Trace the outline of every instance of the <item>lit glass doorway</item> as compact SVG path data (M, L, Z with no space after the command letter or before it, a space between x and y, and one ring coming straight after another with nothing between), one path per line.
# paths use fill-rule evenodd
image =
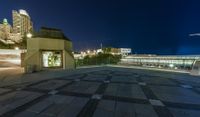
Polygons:
M43 67L50 68L61 68L63 64L62 57L62 51L42 51L42 59Z

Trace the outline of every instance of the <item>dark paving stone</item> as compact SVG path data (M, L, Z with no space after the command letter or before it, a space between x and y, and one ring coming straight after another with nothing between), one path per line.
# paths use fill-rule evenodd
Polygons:
M0 115L6 114L6 113L15 109L21 106L22 106L27 103L43 95L44 94L34 92L20 91L17 91L13 92L6 94L2 96L0 96Z
M74 74L76 75L66 76L60 78L58 79L71 80L83 78L87 76L87 74Z
M9 117L13 116L22 117L88 117L152 117L198 117L200 110L200 91L199 82L195 82L191 76L187 75L177 74L160 72L156 72L144 70L123 69L117 68L105 68L105 70L90 72L86 74L78 74L49 80L45 80L30 84L16 85L0 88L0 113L2 113L4 117ZM15 91L17 87L22 88L17 92L21 92L16 95Z
M53 117L65 117L67 116L72 117L76 117L83 107L87 102L90 99L86 98L81 98L77 97L67 96L54 95L34 105L23 112L20 113L16 116L21 117L25 116L23 115L30 116L35 115L43 117L48 117L46 116Z
M181 103L198 104L200 104L200 95L188 89L187 89L180 87L176 87L160 86L150 86L155 95L161 100L164 101L174 102Z
M130 72L113 72L113 76L134 76L132 77L136 76L136 75Z
M146 97L143 92L139 85L133 84L119 84L111 83L109 84L108 85L108 86L104 94L105 95L117 96L122 97L136 98L141 99L146 99Z
M177 81L183 84L190 85L196 87L200 87L200 82L191 81L187 80L178 80L177 78Z
M122 82L133 83L137 83L136 79L132 76L112 76L111 82Z
M122 102L106 100L101 100L103 101L100 101L95 112L94 111L93 117L148 117L157 117L157 115L154 110L152 106L150 105L142 104L138 104Z
M111 73L113 71L107 70L102 70L100 71L96 71L89 74L96 75L107 75Z
M91 94L95 93L95 92L100 85L102 83L90 82L85 81L81 81L79 82L75 82L72 84L68 86L63 88L62 91L72 92L83 93Z
M102 100L102 102L101 100L97 107L93 115L93 117L114 117L115 107L115 101Z
M11 91L11 89L1 88L0 89L0 95L5 93Z
M198 110L189 110L185 109L173 108L169 108L169 109L174 116L175 117L198 117L200 115L200 111Z
M176 83L168 79L163 77L164 78L158 77L151 77L145 76L147 77L141 77L142 80L148 84L148 83L151 84L158 84L161 85L159 84L170 85L176 85Z
M48 80L50 81L43 82L36 85L31 86L31 88L39 89L44 90L53 90L62 86L66 84L71 82L72 81L60 80Z
M106 80L107 76L108 75L90 75L86 76L83 80L94 81L102 81Z

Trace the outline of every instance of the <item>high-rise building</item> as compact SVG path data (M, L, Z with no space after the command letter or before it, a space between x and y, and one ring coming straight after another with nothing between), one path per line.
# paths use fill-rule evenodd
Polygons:
M13 23L13 33L20 33L22 37L23 36L24 36L28 33L32 32L33 30L33 24L31 20L31 18L28 13L24 10L20 9L19 11L14 10L12 11Z
M12 29L11 25L8 23L7 19L3 19L2 25L1 23L0 26L0 33L1 31L0 38L3 39L9 39L9 35Z
M0 26L0 41L6 43L7 44L11 44L18 43L22 41L22 35L21 37L20 33L13 33L12 27L11 26L8 22L7 19L3 19L2 25L1 23Z

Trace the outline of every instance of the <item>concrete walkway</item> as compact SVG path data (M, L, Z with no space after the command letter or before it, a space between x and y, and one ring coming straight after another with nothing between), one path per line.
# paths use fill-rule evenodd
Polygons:
M0 116L5 117L83 117L148 117L197 117L200 113L200 78L192 76L186 73L181 73L161 71L114 67L95 67L91 68L85 68L72 71L58 70L46 71L30 74L20 74L20 71L10 70L1 70L5 73L4 75L11 73L9 77L5 78L0 90Z

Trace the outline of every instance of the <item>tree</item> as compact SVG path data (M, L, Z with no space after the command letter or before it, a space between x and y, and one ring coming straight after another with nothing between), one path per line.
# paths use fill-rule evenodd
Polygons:
M110 64L117 64L119 61L120 63L121 55L115 55L104 53L99 53L98 55L90 56L85 56L83 60L77 60L77 66L88 65L95 65Z

